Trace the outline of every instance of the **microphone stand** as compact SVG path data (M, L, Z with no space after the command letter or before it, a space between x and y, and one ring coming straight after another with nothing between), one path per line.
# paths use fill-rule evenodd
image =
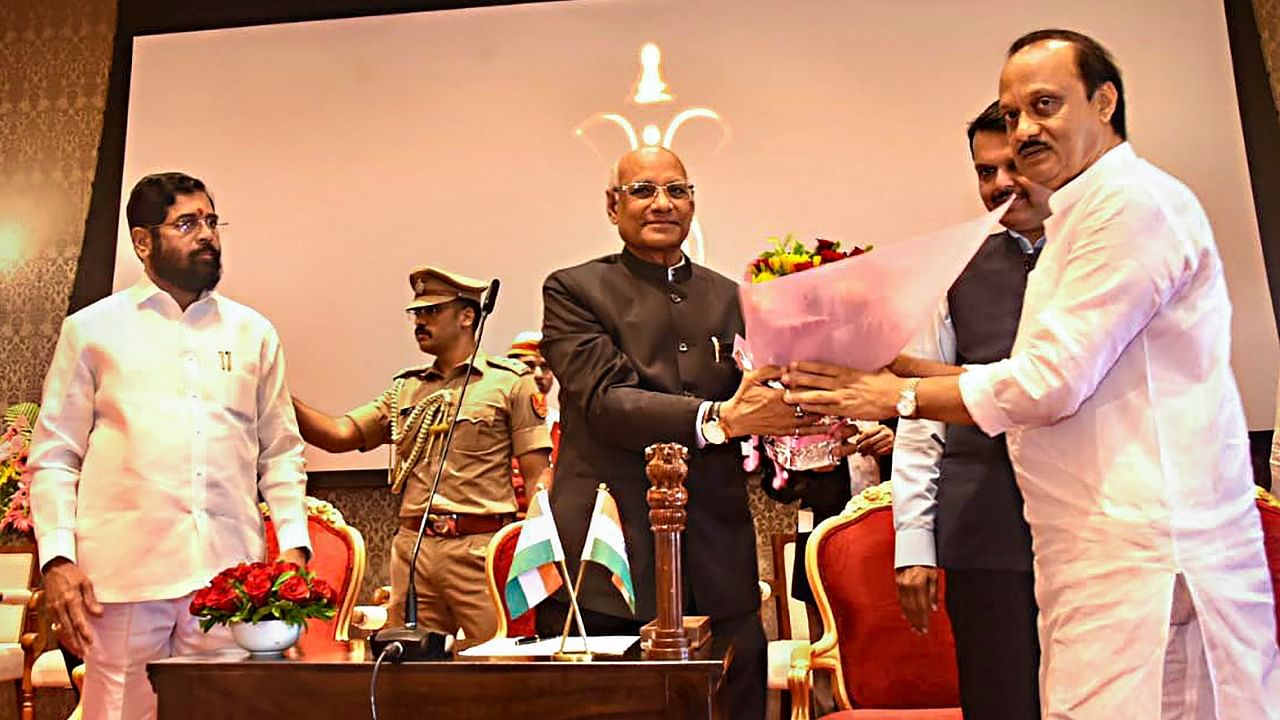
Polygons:
M500 286L500 281L496 278L491 281L480 310L476 332L476 342L464 375L464 380L459 392L457 408L447 430L436 471L430 488L413 550L409 562L409 581L406 594L403 627L383 628L370 639L370 647L375 658L383 654L394 661L432 661L448 659L449 654L445 649L445 635L425 630L419 626L417 616L416 565L435 496L461 410L465 394L479 350L486 319L493 312Z

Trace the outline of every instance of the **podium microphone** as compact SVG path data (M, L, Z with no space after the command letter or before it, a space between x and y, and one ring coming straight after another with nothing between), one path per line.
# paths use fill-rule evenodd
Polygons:
M417 617L416 564L430 516L432 504L440 481L479 348L487 318L494 310L500 286L500 279L494 278L490 283L481 306L476 329L475 347L468 363L458 398L457 407L449 423L435 474L428 494L413 550L409 562L409 582L406 594L403 626L381 629L369 640L373 656L379 657L386 653L386 657L394 662L411 661L431 661L448 659L449 655L445 648L445 635L425 630L419 626Z

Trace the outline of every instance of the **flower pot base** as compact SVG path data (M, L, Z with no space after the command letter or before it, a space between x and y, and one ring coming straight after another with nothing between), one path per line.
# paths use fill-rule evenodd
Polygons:
M282 659L284 655L284 650L278 651L249 651L249 657L253 660L263 660Z
M252 659L276 659L282 657L284 651L293 646L298 640L301 630L299 626L287 624L277 619L254 624L248 623L231 623L232 637L239 646L248 651Z

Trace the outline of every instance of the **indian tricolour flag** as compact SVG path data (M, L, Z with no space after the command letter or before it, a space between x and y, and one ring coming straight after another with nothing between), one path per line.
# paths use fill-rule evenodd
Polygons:
M523 523L505 585L505 594L510 618L518 618L564 585L556 566L565 557L553 516L550 510L548 492L544 489L538 491L531 500L526 518Z
M613 585L620 591L632 612L635 610L634 591L622 528L616 503L605 486L601 485L598 492L583 551L581 562L596 562L611 572Z

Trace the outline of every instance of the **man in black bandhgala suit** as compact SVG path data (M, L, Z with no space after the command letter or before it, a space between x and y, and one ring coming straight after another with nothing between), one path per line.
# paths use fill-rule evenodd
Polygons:
M711 616L713 636L735 639L727 689L730 718L764 718L765 697L765 640L760 622L755 541L739 444L731 438L752 434L785 434L813 423L782 402L782 391L763 384L781 375L779 368L764 368L743 376L730 355L735 335L744 332L736 283L692 261L680 251L694 213L693 187L678 156L665 148L648 147L626 154L615 167L606 195L606 210L623 241L623 251L552 273L544 284L543 352L561 383L562 439L551 500L572 573L576 572L598 484L607 483L618 504L636 593L634 615L604 574L588 569L579 599L590 634L634 634L655 615L654 550L648 519L644 449L655 442L676 442L688 447L688 522L683 544L685 612ZM559 634L567 611L562 597L539 608L539 635Z

